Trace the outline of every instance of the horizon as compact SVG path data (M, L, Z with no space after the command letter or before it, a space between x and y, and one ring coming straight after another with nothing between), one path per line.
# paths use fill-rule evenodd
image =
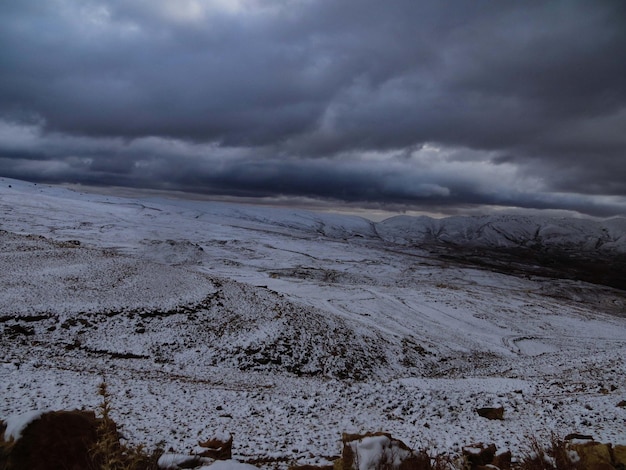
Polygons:
M595 217L626 216L626 62L617 60L626 48L626 4L619 1L500 3L396 0L387 5L371 0L274 2L189 0L171 1L68 0L63 2L27 0L0 4L0 175L44 183L177 191L221 197L298 201L322 207L329 205L447 215L507 210L549 210Z
M442 208L442 212L405 208L359 205L358 203L346 204L339 201L329 201L301 198L278 197L274 198L269 197L263 198L229 196L194 193L176 190L88 185L77 183L43 183L4 177L0 176L0 180L10 180L38 185L39 184L67 189L77 192L126 199L154 198L167 200L200 201L246 206L296 210L360 217L376 223L398 216L419 217L427 217L433 219L444 219L452 217L524 216L532 216L557 219L587 219L597 221L604 221L619 218L626 218L623 216L599 217L572 211L552 209L531 209L515 207L496 207L484 206L460 208Z

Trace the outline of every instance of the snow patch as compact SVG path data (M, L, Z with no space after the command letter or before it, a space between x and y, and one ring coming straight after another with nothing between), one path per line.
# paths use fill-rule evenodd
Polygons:
M15 441L19 440L24 429L32 422L40 418L40 417L49 410L38 410L12 415L6 419L6 429L4 435L4 440L8 441L12 440Z
M373 470L381 467L381 462L384 462L392 468L398 468L403 460L410 456L410 452L391 442L387 436L370 436L350 443L354 456L354 463L358 466L358 470Z
M201 468L197 470L208 470L206 469L215 470L258 470L258 468L252 465L248 464L242 463L236 460L225 460L223 461L216 461L212 464L207 466L199 467Z

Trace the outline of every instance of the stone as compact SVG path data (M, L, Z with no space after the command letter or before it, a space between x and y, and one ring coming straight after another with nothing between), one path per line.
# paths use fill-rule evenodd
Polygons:
M615 468L612 464L612 448L611 444L606 444L595 442L587 442L589 443L575 444L570 444L569 449L575 451L578 455L580 459L579 467L588 470L614 470Z
M564 439L565 441L578 440L593 440L593 438L591 435L587 435L578 433L571 433L567 435L566 435Z
M217 460L228 460L232 459L232 450L233 436L228 434L228 437L224 436L215 437L202 442L198 442L198 445L205 450L198 454L200 457L208 457Z
M98 428L100 420L96 418L94 412L82 411L74 411L57 411L44 413L37 419L29 423L22 432L21 436L17 441L3 444L3 448L0 467L6 470L45 470L53 468L72 470L82 470L94 466L89 452L98 440Z
M478 415L487 419L494 420L504 420L504 407L486 407L484 408L475 409Z
M492 464L497 450L495 444L486 445L482 443L470 445L462 448L462 453L469 466L470 469L477 469L478 467Z
M501 470L510 470L512 461L512 454L510 450L495 455L492 464L496 467Z
M621 468L626 469L626 445L615 445L613 448L613 462L616 468Z

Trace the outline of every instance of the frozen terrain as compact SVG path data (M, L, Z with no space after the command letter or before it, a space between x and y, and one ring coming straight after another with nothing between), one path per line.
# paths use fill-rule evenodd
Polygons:
M510 216L442 219L396 217L376 224L363 218L295 210L151 197L124 199L0 178L0 418L34 410L97 407L97 387L104 377L113 396L113 413L127 439L191 453L199 441L221 432L234 433L234 458L275 463L320 463L338 454L341 432L387 431L414 447L454 452L464 445L482 441L517 451L527 435L585 433L607 442L626 444L626 408L615 406L626 397L626 220L601 221ZM476 415L475 408L496 405L505 407L504 421L490 421Z

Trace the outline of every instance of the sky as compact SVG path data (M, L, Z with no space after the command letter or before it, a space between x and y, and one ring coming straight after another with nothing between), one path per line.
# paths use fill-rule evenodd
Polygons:
M24 0L0 2L0 176L42 182L184 191L209 195L296 201L301 200L374 209L438 211L444 213L501 209L560 210L600 217L626 216L626 2L620 0L514 1L452 0Z

